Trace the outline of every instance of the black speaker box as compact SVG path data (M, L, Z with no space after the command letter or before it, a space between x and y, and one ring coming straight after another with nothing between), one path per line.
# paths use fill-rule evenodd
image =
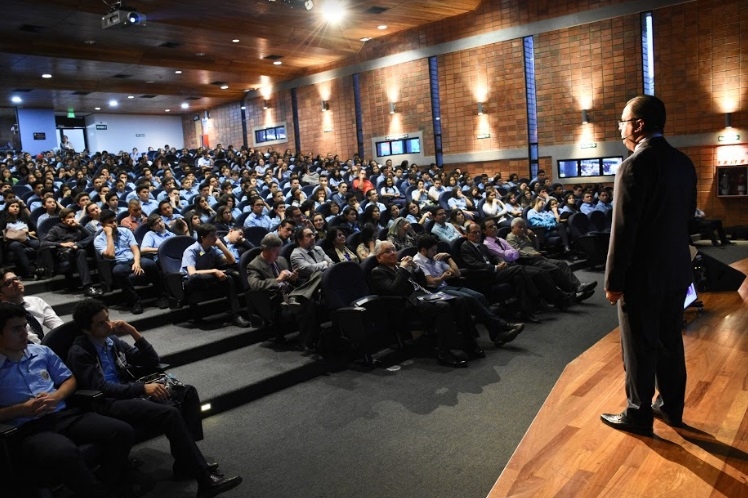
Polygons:
M713 292L728 291L737 291L740 287L747 276L739 271L700 251L703 266L705 270L706 281L704 283L704 290Z

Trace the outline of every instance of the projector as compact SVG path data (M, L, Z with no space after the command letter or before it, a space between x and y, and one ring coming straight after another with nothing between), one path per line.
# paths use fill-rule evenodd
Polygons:
M146 16L133 9L122 7L111 10L111 11L102 17L102 29L107 29L115 27L119 27L123 28L135 25L146 26Z

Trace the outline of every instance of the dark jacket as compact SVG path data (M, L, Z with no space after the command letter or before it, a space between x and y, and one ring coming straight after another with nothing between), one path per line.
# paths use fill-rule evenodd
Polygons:
M119 384L105 380L98 353L88 336L84 334L77 337L69 351L66 363L73 373L80 388L100 390L106 398L127 399L139 397L145 394L145 384L134 380L157 370L159 363L159 357L151 345L144 338L138 341L133 346L112 335L116 352L118 373L120 380Z
M95 236L81 225L77 225L73 228L61 222L50 229L41 243L41 247L54 247L59 248L61 243L66 242L75 242L77 248L86 248L90 246Z

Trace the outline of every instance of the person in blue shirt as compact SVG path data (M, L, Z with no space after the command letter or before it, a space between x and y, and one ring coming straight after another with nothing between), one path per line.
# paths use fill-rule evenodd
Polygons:
M195 442L204 439L200 411L201 404L197 391L193 386L185 385L178 391L171 391L161 383L144 383L135 376L134 372L142 376L157 371L160 359L152 346L131 324L121 320L110 321L107 306L102 302L90 299L77 303L72 317L82 334L78 335L69 351L67 361L83 388L100 390L105 398L100 408L101 413L127 423L137 428L155 428L164 433L169 441L174 461L173 470L176 478L195 478L198 482L198 497L214 496L237 486L242 482L241 477L225 477L216 473L219 464L207 462ZM131 345L116 336L128 336L135 344ZM180 402L174 401L177 395Z
M17 433L19 464L40 474L40 480L63 483L80 497L105 497L112 496L121 479L134 438L133 429L126 423L94 413L68 407L65 400L77 389L76 379L58 356L48 347L28 343L27 323L24 307L3 301L0 305L0 422L19 428ZM85 443L95 443L102 453L100 472L93 474L76 445ZM4 483L3 494L13 495L14 489L8 489Z
M236 269L237 260L217 235L215 225L204 223L196 227L197 241L186 249L183 255L181 271L183 275L185 291L193 289L199 289L203 290L213 288L217 291L225 294L229 301L234 325L240 327L248 327L252 324L241 315L241 305L238 295L238 291L241 287L240 277Z
M598 203L596 204L594 209L605 213L610 210L612 210L612 204L610 201L610 195L607 191L603 190L598 195Z
M448 243L460 237L461 235L451 223L446 223L447 219L446 210L440 207L434 211L434 224L430 233L442 241Z
M148 282L152 284L159 297L157 304L161 310L169 306L163 295L163 289L159 272L155 261L146 258L142 259L140 250L132 232L127 228L116 226L116 215L110 210L106 209L101 212L100 219L102 230L94 239L94 249L105 259L114 261L113 276L120 286L126 299L131 303L133 314L143 314L143 306L139 296L135 291L133 280L142 276Z
M251 207L252 211L246 218L244 222L244 227L259 226L264 228L269 231L275 225L270 217L264 213L266 206L265 202L259 197L254 197L251 201Z
M149 230L144 236L140 245L141 254L149 257L156 261L158 260L157 255L159 246L167 239L174 236L175 234L167 229L162 216L157 213L152 213L148 218L147 225L148 223Z

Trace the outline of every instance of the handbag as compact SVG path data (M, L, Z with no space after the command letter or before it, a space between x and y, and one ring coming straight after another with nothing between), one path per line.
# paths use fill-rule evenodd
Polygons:
M145 384L159 383L163 385L168 391L170 396L169 401L178 406L183 402L186 392L187 386L170 374L158 372L142 377L136 380ZM156 402L160 402L160 401L144 394L141 398L150 400Z
M4 232L4 239L21 242L26 242L28 235L28 230L24 229L10 228L6 228Z

